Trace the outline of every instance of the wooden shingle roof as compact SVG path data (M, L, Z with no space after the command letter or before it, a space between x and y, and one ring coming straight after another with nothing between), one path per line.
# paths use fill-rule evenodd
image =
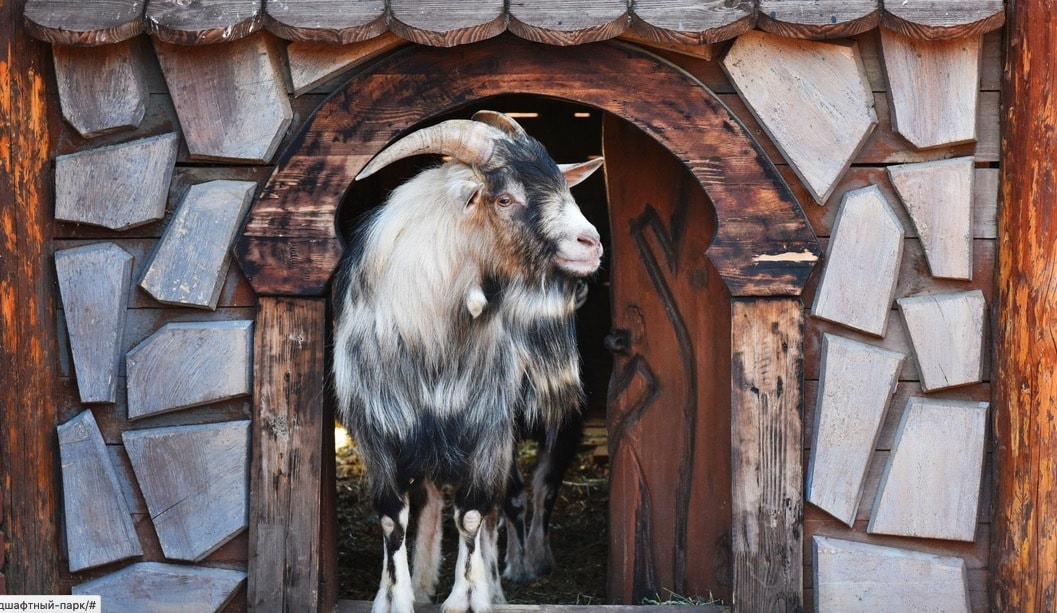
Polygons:
M24 12L26 26L35 38L60 45L97 46L121 41L145 32L165 42L193 45L235 40L264 28L285 40L348 43L371 39L389 31L415 43L444 47L480 41L507 31L532 41L556 45L574 45L624 36L665 44L690 45L722 42L754 28L794 38L821 39L852 36L880 25L918 39L946 39L979 34L999 28L1004 20L1004 0L472 0L28 0Z

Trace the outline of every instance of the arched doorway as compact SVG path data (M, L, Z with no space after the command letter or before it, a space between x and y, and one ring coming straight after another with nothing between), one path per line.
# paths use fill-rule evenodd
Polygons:
M768 158L734 116L696 79L655 56L628 45L608 42L573 52L512 39L499 39L450 50L409 47L355 76L321 106L277 166L251 212L235 251L244 271L261 298L255 341L256 379L249 596L251 606L317 601L319 506L302 504L306 492L319 492L319 481L299 464L304 447L322 439L320 400L309 388L315 380L322 389L323 293L342 250L334 229L334 214L353 176L387 143L417 124L481 98L516 93L562 98L601 109L625 120L671 153L690 173L714 208L717 226L706 256L730 298L730 355L721 374L729 373L731 438L731 538L734 601L751 609L802 601L800 437L802 310L798 296L821 250L801 210ZM664 566L684 575L691 564L689 518L693 485L677 477L672 489L678 502L670 531L676 544ZM670 250L681 220L645 215L636 231L648 253L654 245ZM693 459L696 437L692 426L674 448L671 440L644 441L660 452L677 454L676 474ZM632 582L651 579L642 549L634 542L618 562ZM634 503L628 534L637 535L659 523ZM649 377L628 358L628 384L649 393ZM665 324L676 332L678 347L696 342L683 323L670 316ZM625 416L642 415L644 403L628 395ZM655 291L671 281L657 282L664 270L645 272ZM640 501L645 492L637 475L628 482ZM640 469L643 462L628 461L629 475ZM610 425L622 436L629 422ZM699 374L700 364L691 367L692 380Z

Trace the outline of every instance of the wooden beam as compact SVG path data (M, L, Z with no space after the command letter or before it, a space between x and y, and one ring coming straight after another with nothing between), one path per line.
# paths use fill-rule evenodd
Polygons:
M1057 273L1057 175L1054 171L1057 143L1051 136L1057 119L1057 104L1050 77L1054 68L1053 43L1057 17L1049 3L1012 0L1007 10L1006 69L1003 73L1003 97L1001 174L1002 200L998 218L999 267L993 384L994 398L994 488L991 549L992 607L996 610L1040 611L1052 605L1053 594L1057 592L1057 531L1052 530L1052 518L1057 516L1057 358L1057 285L1052 282Z
M58 379L54 279L49 231L52 208L51 170L52 146L48 124L49 116L45 92L49 61L45 45L31 41L22 25L23 0L13 0L0 7L0 117L0 201L6 204L0 208L0 382L0 487L3 491L3 531L6 549L4 573L7 592L26 594L59 594L58 469L55 436Z
M320 572L321 550L320 491L322 455L322 437L325 433L322 404L325 393L323 358L325 340L325 302L319 299L275 298L261 297L254 340L255 380L252 444L248 578L248 605L251 611L316 611L320 605Z
M732 307L731 337L732 381L732 545L734 560L734 606L737 611L803 611L803 579L802 426L803 306L797 298L734 300Z

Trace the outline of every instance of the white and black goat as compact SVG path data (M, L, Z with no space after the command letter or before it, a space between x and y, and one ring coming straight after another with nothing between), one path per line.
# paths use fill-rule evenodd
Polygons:
M487 611L505 599L500 585L496 539L499 509L508 496L519 497L514 459L517 438L521 429L550 432L551 443L577 413L582 392L573 318L583 278L597 271L603 251L596 228L584 217L569 190L601 166L601 158L562 167L509 116L483 110L469 120L451 120L411 133L384 150L356 178L360 179L397 160L421 153L445 154L453 160L423 171L394 190L384 205L369 214L358 231L336 280L334 374L341 419L354 435L362 451L383 535L383 570L375 611L410 611L414 602L429 602L434 592L440 558L440 484L452 484L459 546L454 587L443 605L444 611ZM412 498L420 503L413 565L409 563L405 540ZM508 563L509 574L527 577Z

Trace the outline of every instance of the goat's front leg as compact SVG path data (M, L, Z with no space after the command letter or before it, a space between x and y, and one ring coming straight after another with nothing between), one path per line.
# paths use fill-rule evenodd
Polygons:
M465 509L457 506L454 513L455 522L459 533L459 548L455 571L455 579L451 593L442 606L443 613L463 613L471 610L477 613L485 613L491 610L493 602L492 583L489 578L489 570L484 554L487 538L484 527L485 515L482 511L474 508Z
M406 495L401 498L392 497L377 502L379 520L383 535L383 566L379 590L372 605L372 613L411 613L413 609L414 599L406 546L406 534L409 512L409 503Z

